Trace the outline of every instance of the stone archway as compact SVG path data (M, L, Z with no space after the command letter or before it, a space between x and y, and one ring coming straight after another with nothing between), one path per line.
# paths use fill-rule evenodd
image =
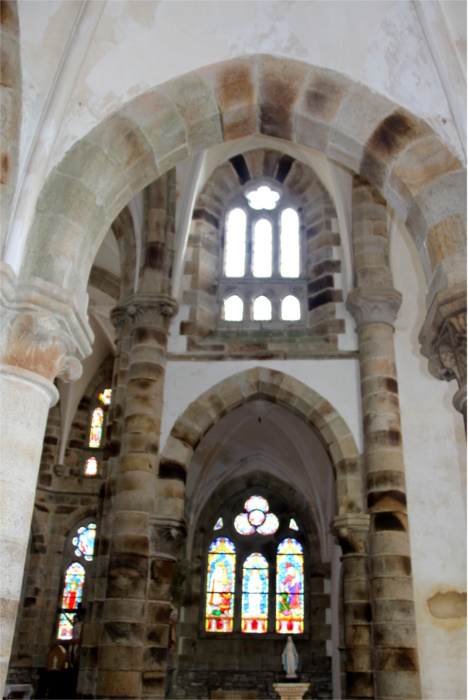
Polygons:
M359 453L351 431L336 409L324 398L315 391L298 380L282 372L262 367L256 367L227 378L214 386L189 405L174 425L161 455L159 466L159 476L162 481L160 495L161 505L168 513L183 512L183 504L177 503L180 498L184 499L183 489L177 490L176 483L184 483L190 460L197 445L207 431L222 417L237 407L259 398L276 403L291 411L310 426L325 448L333 468L336 481L336 499L339 514L365 513L365 505ZM173 497L177 491L178 497Z
M426 123L392 102L336 72L289 59L258 55L219 63L169 81L136 98L105 120L74 145L49 176L37 203L35 219L28 236L27 250L19 278L39 277L67 290L74 290L78 303L84 303L86 282L94 256L109 226L132 196L185 158L222 142L258 133L287 140L314 149L359 174L376 187L405 223L417 247L429 286L446 287L464 279L465 265L454 265L454 260L465 248L465 196L466 174L461 164Z

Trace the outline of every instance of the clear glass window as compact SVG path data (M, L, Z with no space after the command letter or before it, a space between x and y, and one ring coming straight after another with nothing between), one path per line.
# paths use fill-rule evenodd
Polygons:
M239 208L235 208L230 211L227 217L226 224L225 249L225 273L226 277L243 277L245 273L246 232L246 215L243 209Z
M264 278L271 277L272 273L272 227L270 222L266 219L261 219L256 222L254 229L253 242L252 273L255 278Z
M264 296L260 296L254 301L253 310L253 320L258 321L266 321L271 320L272 316L272 308L270 300Z
M243 301L238 295L234 295L227 298L224 303L224 319L227 321L238 322L243 320Z
M281 307L281 316L282 320L293 321L300 320L301 316L300 303L298 299L292 295L288 295L283 299Z
M300 271L300 255L299 232L299 218L297 213L293 208L289 208L282 211L281 215L280 224L281 231L280 238L280 273L282 277L288 277L295 278L299 277Z

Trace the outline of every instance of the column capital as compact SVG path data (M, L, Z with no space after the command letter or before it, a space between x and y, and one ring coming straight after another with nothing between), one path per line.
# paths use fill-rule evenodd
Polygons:
M91 353L94 336L86 317L80 310L75 299L54 285L38 278L34 278L24 284L19 284L15 274L8 265L1 263L0 268L0 302L2 313L2 336L1 355L3 364L34 372L53 382L56 377L60 377L63 381L75 381L81 374L81 361Z
M110 315L110 319L116 331L116 339L117 341L122 338L124 332L125 324L127 317L127 309L123 305L118 305L112 309Z
M343 555L350 554L367 554L367 537L370 525L370 515L362 513L336 515L332 521L330 530L332 535L336 538L343 551Z
M178 303L173 297L164 294L146 295L136 293L125 302L126 312L131 321L132 328L149 325L162 326L167 329L173 316L177 313L178 307Z
M452 288L444 290L436 294L429 309L424 323L419 335L422 355L429 359L428 368L432 375L439 379L450 381L455 378L460 386L454 401L457 410L462 412L464 402L466 402L467 328L467 307L466 284L461 284Z
M402 301L402 294L393 288L356 288L348 294L346 302L346 307L353 317L356 323L356 328L369 323L384 323L392 326L396 317Z

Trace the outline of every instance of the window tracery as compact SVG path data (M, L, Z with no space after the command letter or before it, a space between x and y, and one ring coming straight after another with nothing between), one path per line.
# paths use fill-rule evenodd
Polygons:
M220 320L230 324L234 322L253 323L297 323L304 322L307 289L302 259L301 223L298 209L287 190L262 179L235 196L228 206L224 220L224 241L219 288L222 311Z
M243 511L228 517L227 513L217 517L213 529L225 533L212 541L208 549L206 577L205 631L219 633L265 634L269 632L279 634L303 634L305 629L304 588L304 549L297 536L303 537L296 519L288 514L278 515L270 510L268 499L255 493L244 502ZM291 537L291 531L295 532L295 537Z

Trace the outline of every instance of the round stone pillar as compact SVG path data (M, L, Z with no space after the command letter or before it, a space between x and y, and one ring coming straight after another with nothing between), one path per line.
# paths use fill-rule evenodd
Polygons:
M0 624L1 684L2 691L5 684L23 576L31 523L44 434L49 410L58 400L58 392L53 383L54 378L59 375L66 379L77 379L81 372L81 364L73 355L75 348L73 340L63 329L55 317L48 312L35 310L17 315L11 326L0 372L0 405L1 455L2 463L0 487L0 593L2 617Z
M393 337L393 322L401 303L401 295L395 289L356 289L348 296L347 305L356 322L359 346L365 467L368 511L370 515L369 546L369 562L372 609L373 652L375 676L375 698L396 699L420 698L420 687L407 509L404 465L400 424L400 414Z
M342 549L342 566L341 571L343 598L343 621L346 688L342 688L346 698L374 698L374 680L372 650L371 607L369 591L367 542L370 517L366 514L346 514L337 516L333 519L332 532Z
M165 674L167 642L164 638L164 626L157 631L153 630L153 637L148 640L147 629L166 614L148 600L151 575L151 524L154 516L157 487L157 471L168 330L171 317L178 306L171 297L164 295L136 295L125 305L130 319L132 337L121 444L121 453L114 498L114 514L110 547L107 590L99 652L96 698L139 698L145 694L145 677L154 673ZM161 692L153 693L152 697L164 697L164 681ZM169 625L169 609L166 616Z

